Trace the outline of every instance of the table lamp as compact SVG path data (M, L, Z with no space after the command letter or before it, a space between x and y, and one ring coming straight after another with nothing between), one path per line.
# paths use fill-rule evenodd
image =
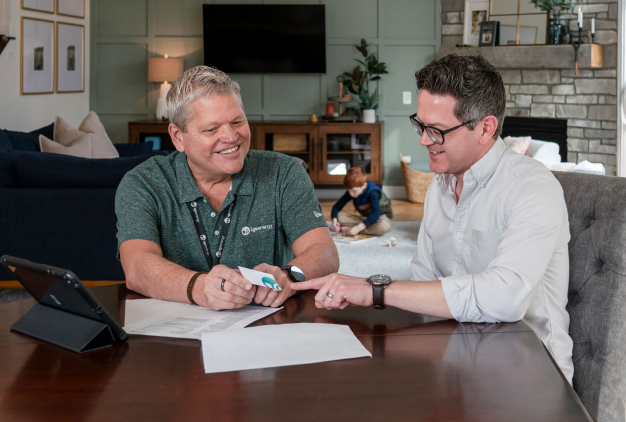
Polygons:
M160 95L157 103L156 116L157 120L164 120L168 119L168 112L166 104L166 97L172 85L167 81L175 81L183 72L183 60L176 58L168 58L167 53L164 58L149 58L149 73L148 78L150 82L162 82L160 89Z

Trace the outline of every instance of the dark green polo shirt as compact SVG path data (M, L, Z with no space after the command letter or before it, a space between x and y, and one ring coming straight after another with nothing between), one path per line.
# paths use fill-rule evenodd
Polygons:
M288 263L294 256L291 246L295 240L312 229L327 226L308 174L296 159L279 153L250 150L245 159L243 169L234 176L230 190L220 210L214 210L196 184L188 165L186 154L177 152L168 155L150 158L126 174L118 187L115 204L117 219L118 250L122 242L132 239L142 239L152 241L160 246L165 258L186 268L196 271L210 271L187 204L190 200L197 202L203 224L208 235L212 257L215 263L220 230L229 205L235 200L231 222L220 263L231 268L243 267L252 268L261 263L279 266Z

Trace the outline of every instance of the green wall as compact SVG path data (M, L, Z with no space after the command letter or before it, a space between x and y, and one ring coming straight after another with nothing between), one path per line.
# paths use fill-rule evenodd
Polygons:
M427 151L419 146L418 139L408 120L408 116L415 112L417 99L414 72L436 58L441 40L441 3L437 0L267 0L250 1L154 0L91 0L91 53L90 108L98 113L114 143L127 142L127 122L154 117L160 84L147 82L148 57L183 57L185 69L203 64L201 7L202 3L326 4L327 75L230 75L241 84L244 104L249 120L306 120L312 114L323 113L327 97L337 94L336 75L353 69L360 54L354 47L362 37L366 39L379 54L379 60L385 62L390 72L378 85L382 97L377 119L385 121L384 155L385 185L403 186L398 154L409 155L415 160L428 161ZM412 91L412 105L402 105L402 91Z

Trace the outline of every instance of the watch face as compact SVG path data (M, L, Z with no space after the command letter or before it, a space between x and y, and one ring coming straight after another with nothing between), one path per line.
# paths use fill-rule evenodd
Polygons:
M368 282L373 285L377 286L386 285L390 284L392 280L390 276L380 274L378 275L374 275L370 277L369 276Z
M291 266L289 271L294 280L298 282L301 282L305 281L305 276L302 270L295 266Z

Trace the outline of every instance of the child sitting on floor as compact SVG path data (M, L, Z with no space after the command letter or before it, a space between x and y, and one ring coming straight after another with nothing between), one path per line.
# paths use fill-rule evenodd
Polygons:
M390 200L375 183L367 179L366 175L360 167L353 167L348 170L343 183L347 191L332 208L332 227L337 232L342 231L350 235L365 234L379 236L390 231L390 220L393 216ZM351 214L340 212L351 198L356 209L360 215Z

